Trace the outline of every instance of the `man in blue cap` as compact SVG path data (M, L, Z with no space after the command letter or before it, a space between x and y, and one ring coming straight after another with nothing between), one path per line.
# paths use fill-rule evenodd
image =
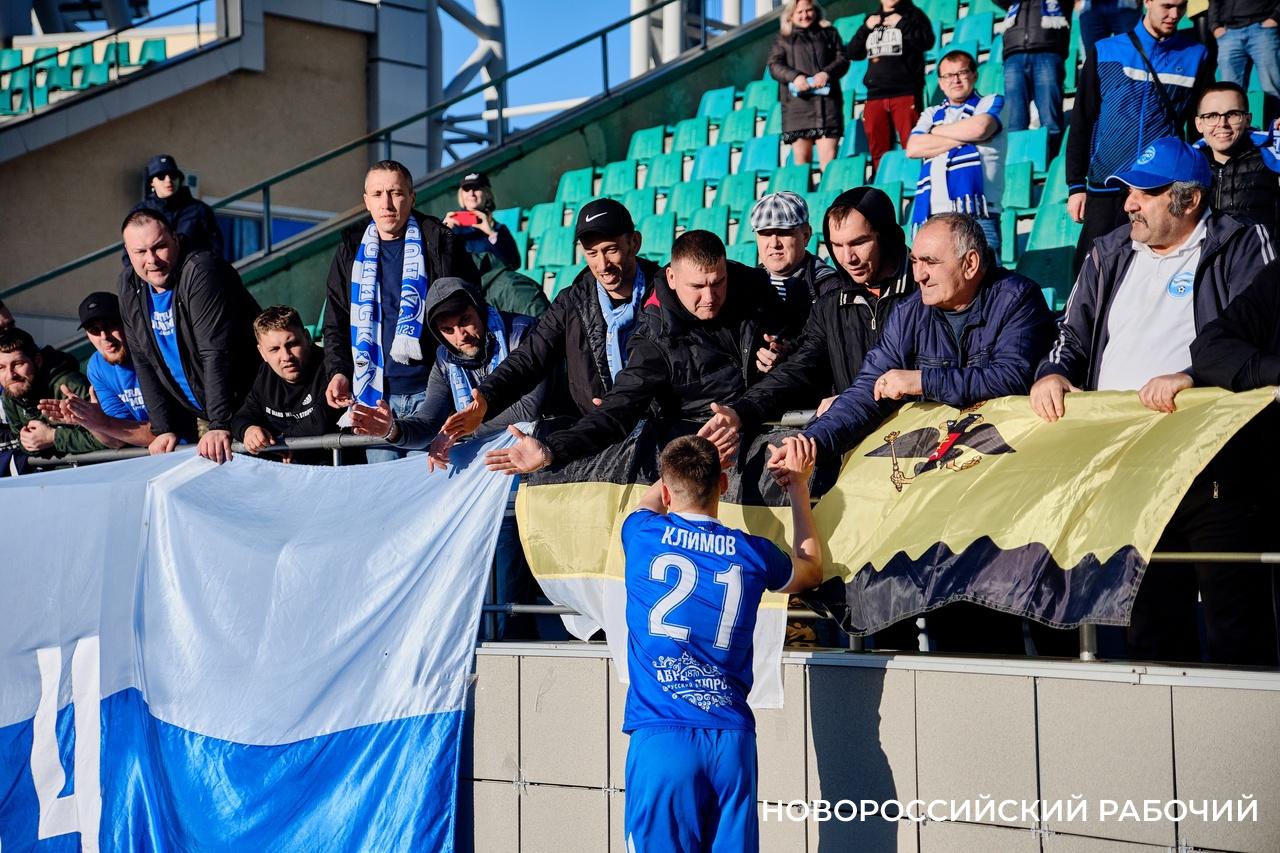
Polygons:
M1032 409L1046 421L1055 422L1064 415L1066 393L1079 390L1136 391L1143 405L1157 412L1174 412L1177 393L1196 384L1190 348L1198 332L1249 286L1260 269L1276 257L1269 235L1263 225L1245 224L1208 206L1211 171L1203 155L1177 138L1165 137L1150 144L1127 170L1108 178L1108 183L1128 188L1124 208L1130 222L1095 240L1074 287L1055 344L1039 366L1030 397ZM1250 618L1261 595L1247 579L1250 567L1192 565L1156 567L1147 573L1134 605L1128 645L1132 657L1161 660L1201 660L1194 620L1197 585L1204 600L1208 639L1207 658L1215 663L1274 664L1275 648L1259 635L1261 618ZM1172 519L1157 550L1190 551L1247 551L1254 500L1246 468L1234 464L1224 451L1196 480Z
M212 207L195 198L184 184L185 177L173 156L168 154L158 154L149 159L145 174L147 191L145 199L133 209L150 209L162 215L181 242L184 251L190 253L208 249L216 256L225 257L223 236ZM124 252L123 265L127 268L131 263Z

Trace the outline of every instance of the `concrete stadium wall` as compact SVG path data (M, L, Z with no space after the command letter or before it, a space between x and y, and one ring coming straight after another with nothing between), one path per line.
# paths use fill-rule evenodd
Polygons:
M984 822L780 821L761 822L761 849L772 853L1009 851L1013 853L1150 853L1173 848L1275 853L1280 841L1280 674L1080 662L821 653L784 655L785 709L758 713L759 795L763 801L955 800L1088 801L1088 820L1058 821L1039 826L1021 820ZM471 763L463 772L477 853L609 851L623 853L624 770L628 738L620 732L625 692L602 645L486 644L477 652ZM1257 821L1143 821L1098 818L1101 801L1237 801L1257 800Z
M184 169L199 172L202 197L223 197L365 133L368 109L365 72L369 38L362 33L268 15L264 18L265 72L238 71L131 114L0 165L0 257L5 258L0 285L16 283L119 239L118 222L140 198L143 167L150 156L161 151L173 154ZM328 164L304 179L287 182L273 191L272 205L336 212L357 204L367 155L360 150ZM84 295L94 290L114 290L120 262L111 257L47 286L13 297L11 307L19 313L71 316ZM165 73L182 74L181 64Z

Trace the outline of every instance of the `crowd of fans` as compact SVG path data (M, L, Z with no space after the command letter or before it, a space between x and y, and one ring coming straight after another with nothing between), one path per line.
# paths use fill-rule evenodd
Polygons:
M1066 145L1073 215L1085 217L1076 286L1062 318L1054 318L1038 283L998 265L1001 115L1025 123L1028 100L1053 134L1061 133L1061 87L1041 87L1059 58L1071 15L1052 0L1011 4L1005 46L1009 80L1007 101L975 92L976 59L961 51L944 52L937 66L945 100L921 112L917 84L933 32L909 0L884 0L848 47L848 56L870 56L866 121L874 160L886 150L891 125L923 166L913 214L905 231L895 202L874 186L850 187L821 212L790 191L765 195L750 212L760 266L730 262L719 236L693 229L677 238L665 268L648 260L630 212L617 200L598 198L578 210L575 231L586 265L549 305L538 284L520 274L516 241L495 218L491 182L477 171L461 178L457 208L440 219L417 209L410 171L391 159L370 167L362 191L369 217L343 232L328 275L321 348L291 306L260 307L210 237L172 157L156 156L146 170L153 195L127 215L121 227L127 262L115 292L91 293L79 307L80 324L94 349L85 377L67 355L35 343L0 303L0 447L19 459L136 445L163 454L186 442L217 463L230 459L234 441L256 455L285 440L349 430L384 443L365 452L370 463L423 452L427 469L445 468L455 442L510 429L519 440L485 458L492 471L526 473L588 457L625 438L642 419L699 430L729 461L742 439L789 409L817 410L804 432L828 458L847 452L906 400L930 400L961 408L994 397L1023 394L1044 421L1061 419L1075 390L1129 391L1153 412L1173 412L1179 392L1198 384L1243 389L1280 384L1280 167L1272 134L1251 128L1246 97L1237 83L1212 81L1202 46L1175 28L1186 6L1174 0L1150 0L1136 27L1090 45ZM1128 651L1142 658L1277 665L1274 574L1254 565L1185 565L1147 573L1134 606ZM1159 548L1194 551L1279 550L1264 514L1274 497L1265 465L1269 411L1227 448L1190 488ZM769 65L783 87L784 131L799 162L816 146L823 165L833 157L844 125L839 84L847 53L810 0L789 3ZM1022 624L1012 617L957 603L929 615L934 648L1019 653ZM528 576L509 512L498 553L500 586L512 601L528 595ZM1127 17L1122 3L1086 7L1098 32ZM881 647L915 648L915 621L880 633ZM1061 649L1062 633L1039 629L1041 651ZM818 227L830 264L805 249ZM1196 597L1203 599L1206 645L1197 638ZM1193 145L1180 138L1190 118L1202 137ZM270 457L308 463L305 450ZM537 421L537 437L514 427Z

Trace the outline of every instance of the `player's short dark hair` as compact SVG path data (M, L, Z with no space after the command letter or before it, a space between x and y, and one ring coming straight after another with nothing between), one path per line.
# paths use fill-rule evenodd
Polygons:
M726 250L724 244L718 236L706 230L691 230L685 232L673 242L670 262L683 261L704 270L714 268L721 262L726 261Z
M34 362L38 354L39 350L32 336L24 330L16 327L12 327L0 333L0 352L6 353L21 352Z
M395 173L404 179L412 190L413 186L413 179L409 170L405 165L398 161L390 159L386 159L375 163L366 171L366 179L369 174L378 171L387 171Z
M1237 94L1245 106L1248 111L1248 96L1244 88L1237 83L1230 81L1222 80L1224 81L1215 81L1207 84L1197 97L1196 101L1197 109L1199 105L1208 94L1219 92L1231 92Z
M160 214L152 209L144 208L140 208L129 213L124 219L121 225L122 232L131 226L141 224L148 222L155 222L159 224L163 230L172 234L173 230L167 220Z
M299 313L293 307L284 305L275 305L264 310L256 317L253 323L255 338L259 338L264 334L270 331L294 330L306 336L306 329L301 320Z
M693 434L674 439L666 445L659 458L659 470L661 478L668 488L698 503L705 504L718 494L721 470L719 455L714 445L707 439Z

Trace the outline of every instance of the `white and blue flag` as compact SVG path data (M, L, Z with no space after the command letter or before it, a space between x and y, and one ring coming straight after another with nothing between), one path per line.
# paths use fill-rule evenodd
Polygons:
M429 476L421 459L338 469L275 464L240 455L222 467L189 455L149 458L0 481L0 851L174 851L453 850L463 718L480 606L511 481L470 462L487 449L512 443L505 433L488 443L454 448L458 468Z

